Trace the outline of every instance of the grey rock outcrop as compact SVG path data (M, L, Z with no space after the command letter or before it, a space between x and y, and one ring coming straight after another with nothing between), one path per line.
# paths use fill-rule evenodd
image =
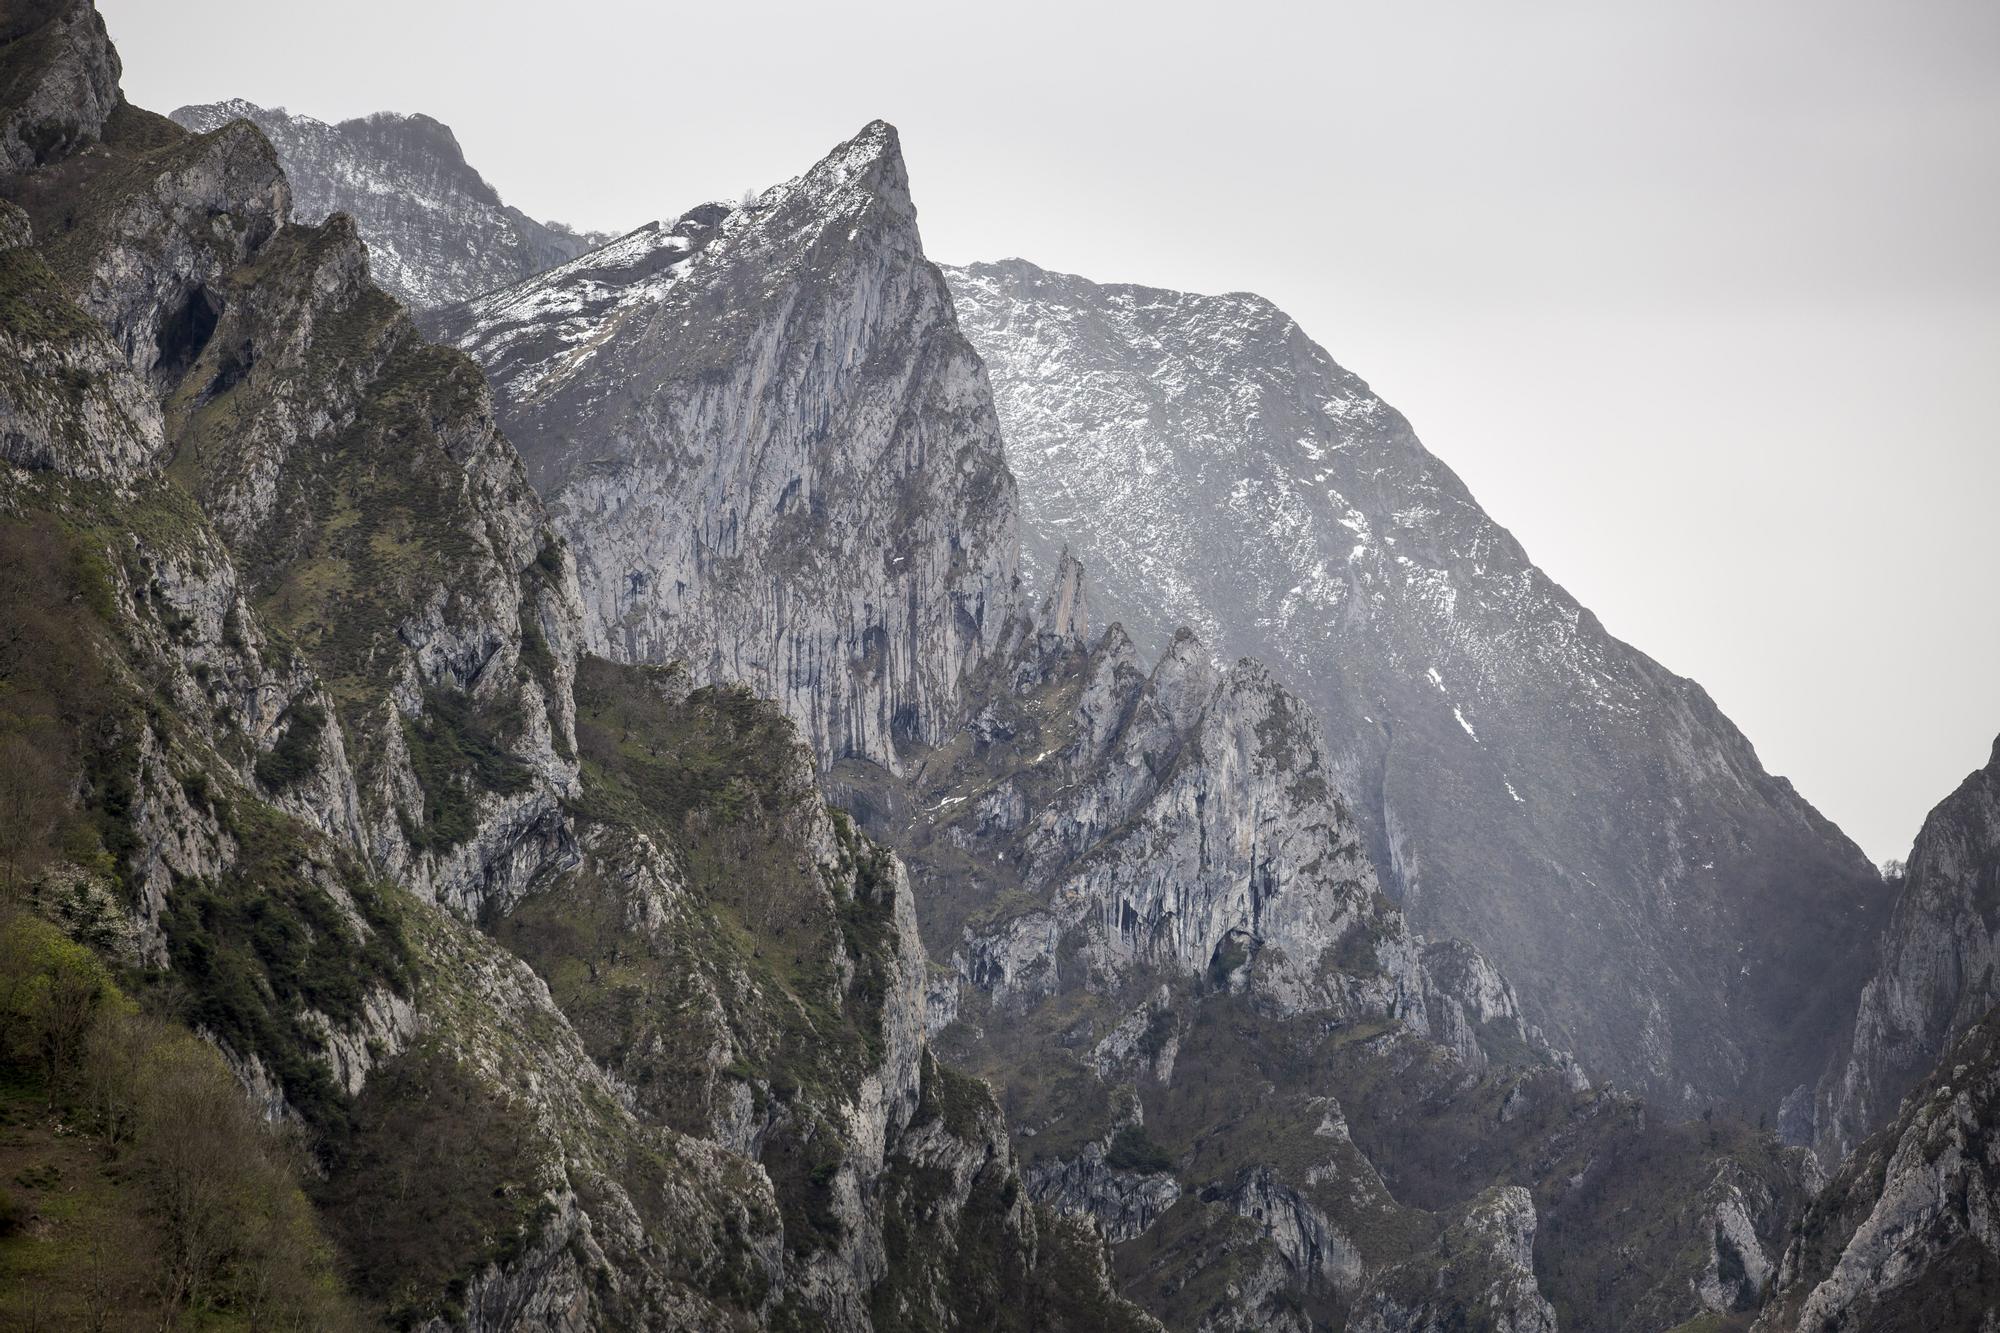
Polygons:
M1474 941L1518 988L1527 1014L1594 1071L1688 1114L1716 1102L1762 1112L1817 1076L1862 983L1889 900L1862 854L1759 760L1701 689L1620 642L1537 568L1395 412L1265 300L1097 284L1012 260L947 271L964 328L987 362L1021 495L1026 566L1045 577L1066 545L1094 571L1098 608L1130 630L1140 653L1169 653L1177 626L1191 626L1219 660L1256 656L1312 706L1324 726L1335 788L1348 799L1385 886L1420 930Z
M1146 1329L1149 1322L1110 1293L1103 1265L1041 1248L1046 1217L1026 1199L1001 1115L982 1085L939 1067L924 1040L924 960L903 869L817 796L812 754L771 704L585 656L576 575L468 359L428 343L377 285L352 218L299 225L270 144L240 119L199 135L118 102L95 137L0 174L10 362L0 381L0 543L34 567L0 578L0 620L41 631L37 653L6 636L7 757L49 777L35 810L72 834L41 847L48 914L129 963L160 971L159 1015L213 1041L266 1115L299 1121L320 1153L312 1201L377 1313L405 1327L701 1329L769 1325L865 1331L890 1309L931 1328L989 1327L1005 1299L1018 1327ZM715 1026L666 1022L715 1042L657 1051L607 1043L615 1024L686 999L711 1006ZM87 5L54 7L7 58L103 28ZM652 1097L638 1075L694 1070L729 1089L696 1106ZM630 981L641 960L692 948L692 975ZM0 116L52 85L29 65L0 89Z
M1515 1187L1490 1191L1477 1200L1438 1243L1438 1255L1420 1256L1383 1276L1365 1293L1349 1326L1353 1333L1436 1333L1463 1328L1491 1329L1498 1333L1556 1333L1556 1313L1535 1285L1532 1251L1537 1217L1528 1191Z
M0 20L0 73L8 82L6 110L0 113L0 171L17 172L73 154L98 141L112 112L123 102L119 86L121 66L101 18L88 0L18 0Z
M202 134L241 119L257 126L275 147L295 194L294 218L314 225L336 212L350 214L368 246L374 280L413 311L461 301L559 265L610 239L606 234L579 232L556 222L540 223L507 204L466 160L450 128L427 116L381 113L331 124L303 115L235 100L179 107L170 118Z

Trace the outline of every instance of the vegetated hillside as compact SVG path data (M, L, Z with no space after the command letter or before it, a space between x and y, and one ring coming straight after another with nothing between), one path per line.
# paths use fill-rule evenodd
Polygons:
M101 1301L96 1226L126 1227L158 1253L127 1313L199 1324L335 1324L348 1311L404 1327L1144 1327L1107 1289L1098 1251L1027 1200L992 1100L930 1055L922 1032L922 958L901 867L824 806L783 716L743 694L580 657L576 578L469 361L428 344L368 276L368 254L345 216L301 227L271 145L245 121L195 135L117 98L118 60L88 3L44 4L0 33L0 137L11 153L0 187L4 592L0 731L10 764L5 854L8 1016L10 1151L88 1184L81 1200L26 1183L29 1223L0 1240L0 1263L37 1281L5 1295L28 1319ZM146 1088L171 1075L208 1152L156 1172L153 1155L181 1152ZM293 1135L311 1166L300 1172L251 1111ZM169 1196L190 1178L236 1195ZM213 1109L219 1059L236 1076Z
M1785 1099L1800 1113L1866 976L1890 898L1858 849L1759 762L1751 746L1699 688L1619 641L1540 570L1394 410L1266 300L1097 283L1012 260L947 271L963 328L987 364L1020 496L1025 565L1046 575L1065 546L1089 566L1105 618L1123 623L1144 656L1166 653L1178 626L1191 626L1219 662L1258 657L1319 714L1337 787L1349 802L1386 888L1420 929L1475 942L1518 987L1526 1013L1598 1075L1643 1091L1662 1109L1688 1116L1717 1105L1774 1117ZM1786 1129L1804 1142L1810 1117L1795 1113Z

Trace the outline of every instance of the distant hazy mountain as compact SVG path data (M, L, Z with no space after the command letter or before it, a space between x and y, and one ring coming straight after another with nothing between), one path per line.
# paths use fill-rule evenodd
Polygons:
M415 310L460 300L557 265L602 243L609 235L577 232L557 222L539 222L504 204L495 190L467 163L451 129L428 116L381 113L333 124L236 99L178 108L170 118L190 129L203 133L238 118L254 122L276 146L292 186L295 214L301 222L315 223L335 212L351 213L368 244L373 280Z
M1864 978L1889 897L1862 853L1759 760L1702 689L1618 640L1538 568L1393 410L1266 300L1100 284L1014 260L947 271L962 323L987 363L1021 497L1026 564L1046 570L1065 544L1090 568L1097 606L1157 654L1178 624L1192 625L1221 658L1263 658L1314 706L1386 884L1420 928L1474 940L1516 984L1528 1014L1592 1068L1690 1112L1719 1101L1764 1111L1815 1078Z

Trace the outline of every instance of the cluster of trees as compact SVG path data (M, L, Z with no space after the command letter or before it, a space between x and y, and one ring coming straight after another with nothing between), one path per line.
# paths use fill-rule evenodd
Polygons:
M0 1246L50 1246L35 1257L45 1280L14 1294L11 1315L23 1326L87 1328L246 1326L262 1329L339 1329L359 1325L338 1278L333 1254L298 1183L299 1150L259 1118L217 1052L181 1026L145 1014L122 993L97 955L19 905L0 901L0 1079L29 1144L63 1145L72 1156L83 1139L96 1177L89 1192L99 1203L88 1219L66 1210L62 1224L35 1224L47 1191L25 1188L18 1177L0 1207ZM78 1181L50 1182L48 1188L78 1189Z

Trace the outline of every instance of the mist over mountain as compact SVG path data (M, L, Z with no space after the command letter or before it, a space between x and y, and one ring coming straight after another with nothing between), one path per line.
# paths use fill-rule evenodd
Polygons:
M1264 301L1099 285L1016 262L942 270L927 258L897 130L875 120L776 187L603 239L531 222L503 204L436 120L381 116L331 126L234 101L158 116L123 101L118 54L89 0L37 0L0 20L0 1052L0 1317L23 1326L539 1330L1515 1330L1983 1327L2000 1317L1992 940L2000 844L1991 765L1940 804L1890 884L1756 756L1700 689L1601 632L1382 403Z
M1021 495L1026 558L1045 571L1065 547L1093 570L1096 603L1154 654L1186 623L1218 659L1263 658L1310 703L1326 729L1339 788L1362 823L1385 886L1420 927L1477 941L1519 986L1528 1012L1598 1071L1688 1114L1718 1103L1770 1114L1815 1077L1864 978L1889 897L1862 853L1783 781L1765 773L1750 745L1701 689L1612 637L1487 516L1449 468L1423 448L1404 419L1265 300L1096 284L1016 260L950 271L954 299L989 372Z

